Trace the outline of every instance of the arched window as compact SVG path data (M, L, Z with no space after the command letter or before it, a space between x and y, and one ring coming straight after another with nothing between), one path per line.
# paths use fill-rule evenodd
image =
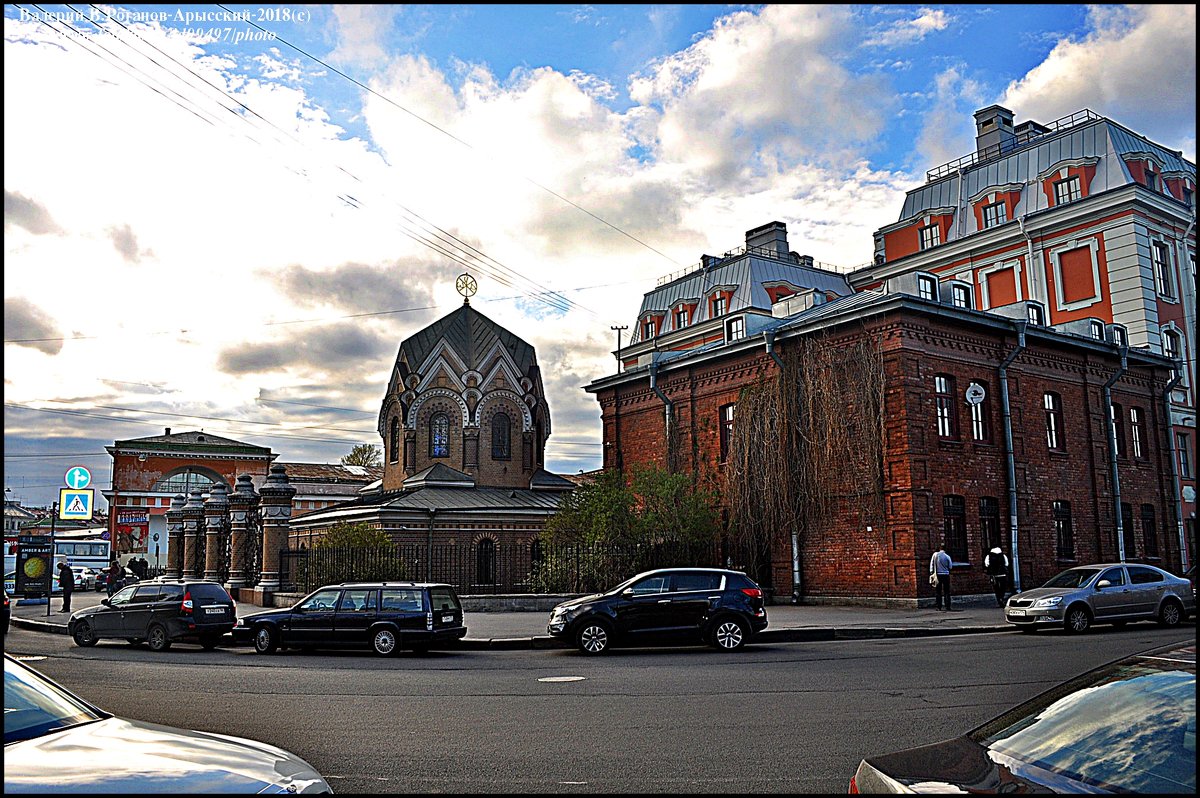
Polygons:
M491 424L492 446L492 460L509 460L511 455L510 443L511 439L511 422L508 415L504 413L497 413L492 418Z
M199 490L203 493L210 493L212 486L218 482L210 476L196 469L186 468L171 475L159 481L152 487L153 492L174 494L181 493L186 497L194 490Z
M429 424L429 456L440 458L449 456L449 418L443 413L437 413L431 417Z
M495 563L496 559L495 542L489 538L483 538L476 546L476 561L477 583L485 585L495 584Z
M400 443L399 430L400 426L397 418L393 418L390 423L389 440L389 461L395 463L399 461Z

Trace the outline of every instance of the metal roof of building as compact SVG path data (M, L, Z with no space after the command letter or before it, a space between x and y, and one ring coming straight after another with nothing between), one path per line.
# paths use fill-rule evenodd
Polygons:
M486 365L483 361L498 342L506 349L523 375L536 365L535 350L531 345L496 323L469 305L465 304L453 312L431 324L402 342L397 361L406 360L410 371L418 369L442 339L462 358L468 369L481 370Z

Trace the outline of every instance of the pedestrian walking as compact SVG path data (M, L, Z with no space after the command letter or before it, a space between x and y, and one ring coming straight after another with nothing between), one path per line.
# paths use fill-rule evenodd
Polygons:
M999 546L994 546L984 558L984 569L991 580L998 607L1004 606L1004 601L1008 594L1009 574L1009 559Z
M64 560L58 564L58 576L60 585L62 592L62 605L58 613L71 613L71 603L75 580L74 572Z
M945 543L939 545L938 549L933 555L930 562L930 580L935 589L936 610L943 610L943 597L946 611L951 611L951 576L952 560L945 550Z
M123 579L123 570L118 561L114 560L110 565L108 570L107 587L107 595L110 597L118 590L122 587Z
M149 564L146 558L144 556L139 559L140 574L139 575L142 580L147 579L149 575Z

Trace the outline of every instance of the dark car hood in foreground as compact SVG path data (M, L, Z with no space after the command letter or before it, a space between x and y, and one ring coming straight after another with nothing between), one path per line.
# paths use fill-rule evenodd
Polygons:
M566 601L556 605L555 609L574 609L593 602L599 599L607 597L604 593L595 593Z
M964 736L929 745L885 755L867 758L864 762L912 792L930 794L964 792L996 793L1105 792L1102 787L1081 782L990 750ZM855 778L860 793L897 791L871 781L876 777L861 768Z
M66 793L89 792L155 794L328 792L328 785L310 765L294 755L269 745L244 739L111 717L4 747L4 792Z

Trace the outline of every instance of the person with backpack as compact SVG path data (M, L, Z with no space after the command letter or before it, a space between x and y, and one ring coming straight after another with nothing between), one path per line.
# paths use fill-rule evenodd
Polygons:
M1004 600L1008 594L1008 581L1009 559L998 545L991 549L984 559L984 568L992 584L998 607L1004 607Z

